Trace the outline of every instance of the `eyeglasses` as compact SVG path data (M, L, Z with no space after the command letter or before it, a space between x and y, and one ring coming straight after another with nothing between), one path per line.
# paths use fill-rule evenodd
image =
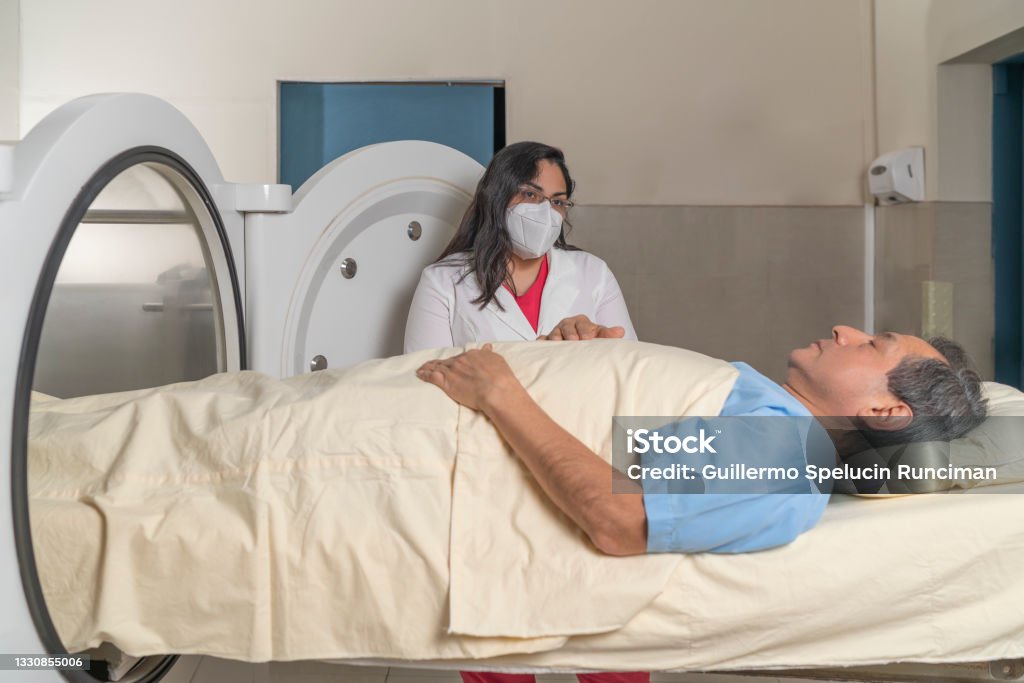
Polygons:
M564 217L575 204L565 197L549 197L545 195L536 188L529 185L521 185L514 198L514 204L524 203L533 204L539 204L547 200L555 210Z

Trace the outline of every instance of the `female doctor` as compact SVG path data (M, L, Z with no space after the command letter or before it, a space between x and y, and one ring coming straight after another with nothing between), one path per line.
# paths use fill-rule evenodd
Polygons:
M487 166L456 234L435 263L425 268L413 298L406 326L405 352L477 342L546 339L636 338L620 288L606 264L600 258L565 243L565 231L574 185L561 150L536 142L519 142L502 149Z
M436 263L425 268L413 298L406 328L405 352L491 341L592 339L597 337L637 339L621 291L612 273L601 259L567 244L564 231L574 185L561 150L536 142L520 142L508 146L496 154L481 178L472 201L456 233ZM536 683L533 675L472 672L460 672L464 683ZM578 674L581 683L650 683L647 672Z

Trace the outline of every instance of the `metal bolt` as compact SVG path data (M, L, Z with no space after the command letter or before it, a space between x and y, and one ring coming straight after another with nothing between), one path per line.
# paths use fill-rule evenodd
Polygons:
M323 370L328 368L328 362L325 356L317 354L319 355L314 356L310 363L310 370L314 372Z
M997 660L989 663L989 669L990 675L993 679L1007 681L1020 680L1024 673L1024 660L1011 660Z
M356 276L357 268L357 264L355 260L350 258L347 258L342 261L340 269L342 276L347 279L351 279Z
M409 238L414 241L418 240L422 234L422 228L421 224L417 221L413 221L409 223L407 233Z

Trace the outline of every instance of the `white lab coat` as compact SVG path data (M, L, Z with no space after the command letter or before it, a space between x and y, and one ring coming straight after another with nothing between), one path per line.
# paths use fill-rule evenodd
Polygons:
M472 301L481 295L479 283L473 274L460 281L467 267L463 255L455 255L425 268L413 298L407 322L404 347L406 353L429 348L460 346L475 342L535 340L539 334L547 334L564 318L582 314L600 325L625 327L625 339L637 340L618 282L602 259L583 251L571 251L554 248L548 252L549 273L543 289L537 332L533 329L511 294L505 287L498 287L495 299L482 309Z

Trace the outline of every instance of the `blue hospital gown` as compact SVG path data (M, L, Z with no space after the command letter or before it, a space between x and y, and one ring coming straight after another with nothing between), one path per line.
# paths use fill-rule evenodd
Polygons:
M778 465L799 468L801 479L781 484L783 493L713 493L718 488L736 492L737 483L698 482L706 493L671 493L681 485L658 480L642 480L648 528L647 552L701 552L734 553L756 551L786 544L815 525L824 511L830 495L819 491L814 482L804 477L808 462L827 464L835 456L827 436L805 407L784 389L744 363L733 363L740 373L719 417L756 417L760 419L701 423L700 418L684 421L689 434L699 424L728 424L730 429L762 430L759 435L746 434L744 444L756 443L758 448L748 449L743 457L747 463ZM703 462L712 462L720 456L708 456ZM789 416L785 419L764 419L772 416Z

